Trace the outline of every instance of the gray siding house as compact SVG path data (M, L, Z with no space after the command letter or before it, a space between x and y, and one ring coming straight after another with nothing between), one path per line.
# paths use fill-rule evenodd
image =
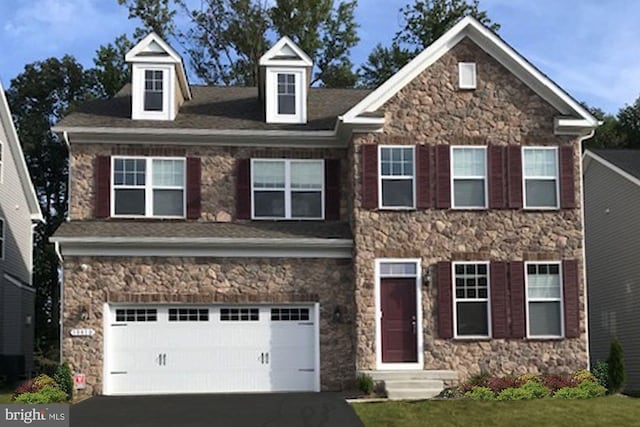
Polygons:
M11 381L29 375L33 368L34 312L35 292L32 281L33 235L33 225L43 219L28 171L4 92L0 85L0 378Z
M640 190L640 150L603 150L587 150L584 155L585 225L588 295L590 358L592 363L607 358L611 341L618 336L624 349L628 377L626 391L640 391L640 319L637 312L640 301L640 264L637 259L640 248Z

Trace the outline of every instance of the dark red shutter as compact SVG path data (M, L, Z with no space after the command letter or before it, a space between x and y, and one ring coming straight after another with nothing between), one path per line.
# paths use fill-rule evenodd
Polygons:
M449 145L437 145L436 148L436 208L443 209L448 209L451 205L451 194L450 171L450 149Z
M488 151L489 188L489 207L492 209L501 209L507 207L506 198L507 189L506 180L505 167L506 147L502 146L489 146Z
M579 299L579 295L578 264L576 260L563 260L563 290L564 306L565 328L565 337L570 338L574 338L579 337L580 332L579 327L580 310Z
M201 216L201 158L186 158L186 165L187 187L186 189L187 203L187 219L199 219Z
M340 219L340 159L325 159L325 220L336 221Z
M511 338L524 338L526 335L526 321L525 298L525 280L524 261L509 262L509 278L510 300L511 324Z
M510 208L519 209L523 207L522 183L522 161L521 146L509 146L507 150L508 191L508 207Z
M110 215L110 200L111 166L111 160L110 156L98 156L95 158L94 173L94 181L95 197L94 204L94 214L95 218L108 218Z
M507 338L509 335L508 327L507 308L508 303L507 298L507 264L504 262L492 262L490 265L490 287L491 307L492 329L492 338Z
M250 159L238 159L236 166L236 219L251 219L251 170Z
M574 168L574 152L572 146L564 146L559 149L560 175L560 206L564 209L571 209L576 208L575 198L576 199L575 185Z
M362 196L362 208L367 209L376 209L378 206L378 145L367 144L362 146Z
M427 209L431 207L431 183L430 168L431 146L425 145L418 145L416 148L416 157L417 181L416 185L417 191L417 209Z
M452 286L452 281L451 262L439 262L437 265L438 301L438 329L440 338L448 339L453 337L453 309Z

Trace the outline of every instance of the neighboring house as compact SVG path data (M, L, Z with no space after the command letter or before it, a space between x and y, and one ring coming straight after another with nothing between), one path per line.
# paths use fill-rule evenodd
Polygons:
M150 34L127 54L133 81L111 100L91 102L67 117L54 129L66 136L71 148L71 218L53 236L64 257L64 358L88 379L86 393L124 394L249 391L338 390L352 385L357 372L366 371L386 380L388 391L395 397L428 395L448 383L486 370L497 374L585 369L588 362L585 311L580 166L580 143L598 124L587 111L493 33L472 18L464 19L375 91L308 88L313 62L288 38L281 39L260 60L262 75L260 88L189 86L179 55L156 35ZM405 376L417 380L394 384L409 388L402 393L391 392L393 380Z
M585 229L588 287L589 341L591 363L608 358L610 344L616 336L623 346L628 377L625 390L640 392L640 322L638 318L637 309L640 304L640 263L636 260L640 249L640 219L636 213L640 211L640 150L618 149L595 149L586 151L584 155Z
M0 85L0 381L5 380L10 382L31 376L33 368L35 289L32 282L33 256L33 226L38 222L43 220L39 206L4 92Z

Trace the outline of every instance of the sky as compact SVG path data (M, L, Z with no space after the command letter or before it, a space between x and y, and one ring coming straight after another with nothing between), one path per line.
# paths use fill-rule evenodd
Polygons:
M480 8L486 11L491 20L501 25L499 35L520 53L578 100L614 114L625 105L633 103L640 95L640 28L638 24L640 13L640 1L630 0L480 0ZM0 77L5 87L30 62L71 54L87 67L91 67L95 51L100 45L111 42L122 33L131 33L138 23L127 18L127 10L114 0L1 0L0 5L0 44L3 48L0 57ZM356 15L359 25L360 44L352 50L352 61L358 65L363 63L371 50L377 43L388 45L402 23L400 8L412 0L359 0ZM199 0L188 0L198 5Z

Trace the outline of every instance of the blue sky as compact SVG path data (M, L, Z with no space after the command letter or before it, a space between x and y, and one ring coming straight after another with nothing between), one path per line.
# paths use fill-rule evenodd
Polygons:
M480 0L481 7L487 11L492 20L501 24L500 34L508 43L579 100L613 113L626 104L632 103L640 94L640 29L638 25L640 2L623 0ZM0 58L0 76L5 86L30 62L68 53L73 55L86 66L91 66L95 50L99 45L110 42L119 34L132 31L136 23L127 19L127 11L114 0L3 0L0 4L0 42L4 48ZM361 26L359 33L362 41L353 52L353 63L361 64L377 42L387 45L401 24L401 15L397 10L411 0L359 0L357 18Z

